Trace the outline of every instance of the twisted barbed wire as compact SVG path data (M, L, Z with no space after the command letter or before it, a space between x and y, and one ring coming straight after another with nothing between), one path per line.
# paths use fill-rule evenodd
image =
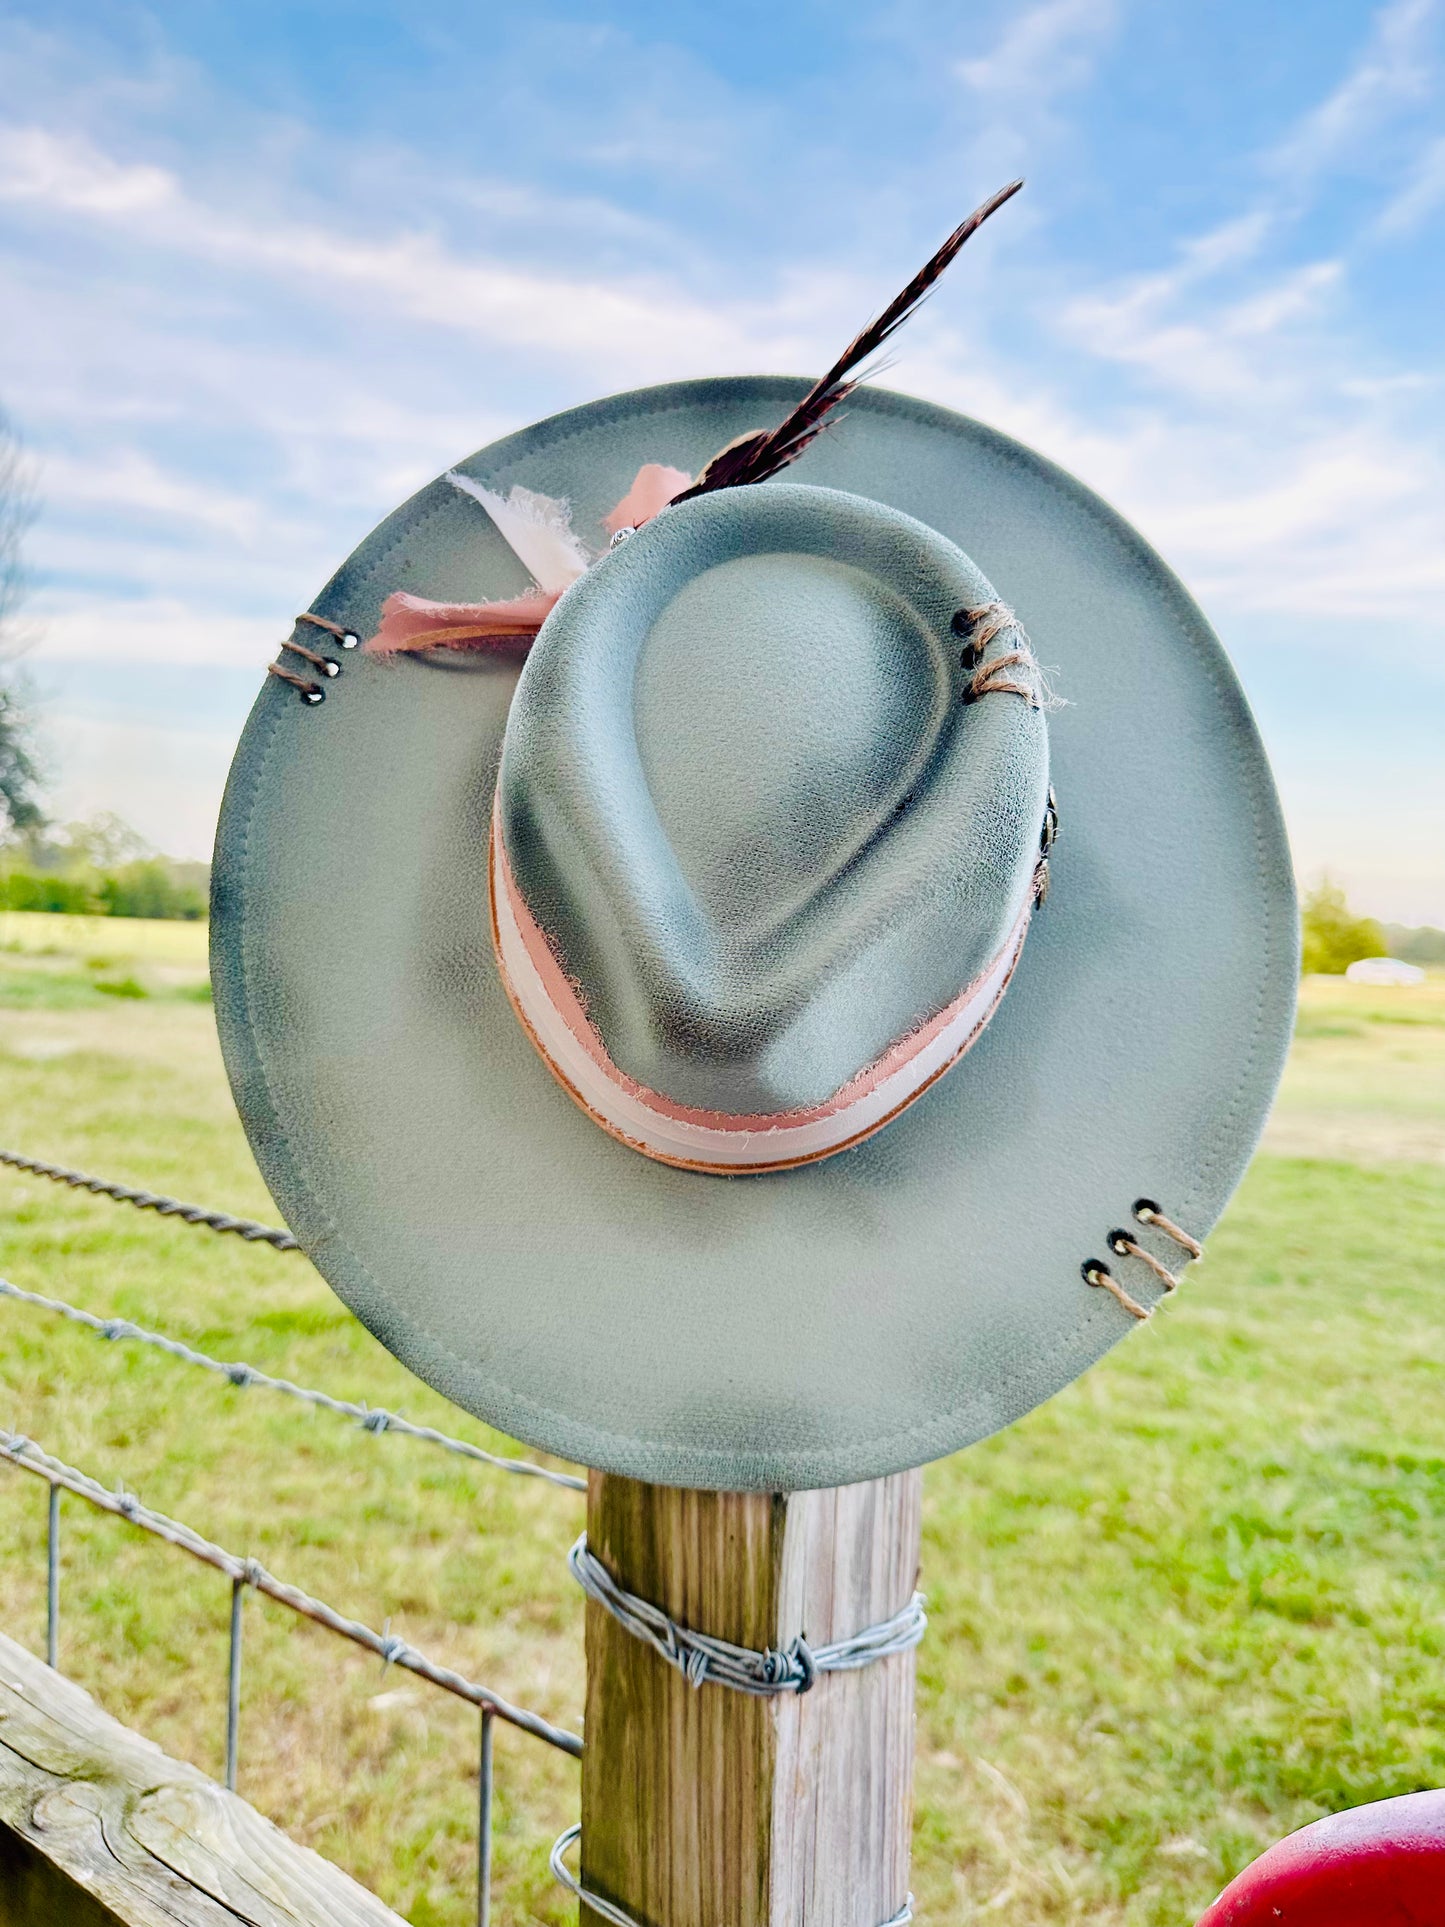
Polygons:
M801 1634L785 1650L748 1648L680 1626L661 1608L624 1589L588 1547L585 1531L568 1552L568 1566L585 1593L611 1614L630 1634L646 1643L696 1687L712 1681L756 1697L808 1692L820 1672L856 1670L918 1646L928 1626L922 1594L915 1592L907 1604L891 1618L840 1641L811 1648Z
M398 1433L505 1472L540 1479L567 1490L586 1491L586 1481L578 1477L528 1460L493 1453L435 1428L415 1423L385 1409L345 1399L271 1375L243 1361L220 1361L176 1339L118 1317L104 1318L59 1299L32 1292L0 1276L0 1297L23 1303L74 1323L111 1342L136 1342L150 1346L178 1360L220 1376L237 1389L260 1387L354 1420L368 1434Z
M192 1225L241 1236L246 1242L267 1244L282 1252L301 1249L290 1231L210 1208L182 1202L170 1197L30 1157L17 1151L0 1148L0 1164L142 1209L155 1211L159 1217L174 1217Z
M527 1709L516 1706L484 1686L426 1656L400 1637L378 1632L269 1573L258 1561L240 1556L212 1542L186 1524L146 1506L123 1487L112 1489L51 1455L26 1436L0 1428L0 1457L105 1511L178 1548L226 1575L236 1585L249 1587L381 1658L386 1664L399 1666L573 1757L581 1758L582 1739Z

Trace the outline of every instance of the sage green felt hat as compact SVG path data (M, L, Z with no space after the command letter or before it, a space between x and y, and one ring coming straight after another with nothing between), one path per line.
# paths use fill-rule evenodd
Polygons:
M692 476L720 447L785 415L806 384L752 377L649 388L550 419L481 451L391 515L331 580L259 697L238 749L217 835L212 940L218 1026L240 1113L279 1209L324 1276L394 1354L459 1404L538 1448L658 1483L789 1490L873 1477L949 1453L1017 1418L1080 1373L1165 1296L1239 1181L1272 1099L1290 1030L1298 959L1292 872L1266 759L1226 655L1178 581L1111 509L1041 457L961 416L872 388L779 479L679 499L608 547L634 477L661 463ZM522 609L560 553L581 557L530 647L457 648L458 607ZM383 627L383 605L431 611L433 647L392 658L346 647Z

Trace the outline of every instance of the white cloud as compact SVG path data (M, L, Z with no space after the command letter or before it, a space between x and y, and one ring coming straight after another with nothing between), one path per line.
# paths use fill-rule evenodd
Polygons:
M1011 19L992 48L982 55L956 61L951 70L968 91L968 144L973 168L1020 170L1036 163L1041 149L1059 130L1059 105L1064 97L1085 87L1092 77L1096 54L1114 28L1118 10L1113 0L1043 0Z
M1393 240L1412 234L1432 215L1445 205L1445 135L1428 144L1418 157L1407 182L1388 203L1378 219L1376 233Z
M137 449L120 449L89 463L53 453L45 459L38 483L52 511L82 508L158 518L168 524L192 523L244 539L253 539L263 514L261 503L188 473L166 470Z
M0 199L37 203L50 210L117 219L153 213L174 206L179 198L175 177L155 166L122 164L79 141L59 137L40 127L0 129Z
M421 229L373 239L293 220L252 221L190 196L176 176L154 166L125 166L79 138L34 128L0 130L0 199L37 206L49 213L90 219L124 229L150 246L291 283L301 281L319 294L382 301L394 314L518 349L575 358L592 365L605 358L619 374L650 378L737 358L759 333L757 322L681 293L660 281L538 271L495 259L461 256Z
M458 219L424 228L405 214L366 217L321 169L291 194L285 170L303 171L304 137L247 175L158 165L122 116L51 115L49 126L0 131L0 189L18 238L0 263L15 386L48 464L34 559L55 581L35 605L44 661L242 666L261 676L288 617L384 511L471 448L558 406L631 383L729 369L819 367L885 293L821 223L818 251L738 277L730 296L691 239L598 199L449 176L437 189ZM1061 461L1118 503L1184 574L1215 618L1258 651L1304 626L1322 676L1366 666L1407 678L1436 675L1445 579L1445 392L1440 369L1376 360L1349 298L1369 236L1338 229L1308 248L1304 193L1419 93L1431 4L1403 0L1381 14L1369 52L1258 167L1253 197L1180 245L1116 274L1050 259L1046 206L1030 266L990 241L983 274L966 259L902 343L894 383L989 419ZM1116 17L1107 0L1051 0L1018 13L987 51L947 75L996 171L1006 147L1066 136L1067 95L1089 84ZM70 813L102 794L164 846L205 849L231 743L203 730L190 760L178 733L61 712L54 720ZM1306 773L1288 773L1292 820L1311 861L1367 860ZM1411 235L1445 193L1445 142L1418 153L1373 233ZM1378 809L1359 783L1347 791L1375 836L1399 808L1423 822L1421 794L1397 782ZM1439 861L1411 829L1396 865L1402 892ZM355 154L356 178L384 178L393 156ZM636 239L632 265L620 273L592 263ZM590 227L607 231L608 246L590 255L576 241ZM420 180L421 150L393 157Z
M1270 157L1275 174L1301 188L1342 162L1355 162L1372 135L1404 106L1431 97L1434 61L1430 35L1439 15L1437 0L1393 0L1374 16L1368 47L1340 84L1296 124Z
M1433 63L1428 33L1438 18L1437 0L1392 0L1374 16L1369 46L1337 87L1299 122L1272 153L1272 169L1295 186L1305 186L1343 160L1357 158L1363 144L1401 107L1430 97Z
M983 56L957 61L954 70L980 99L980 104L991 113L1026 112L1087 82L1092 72L1092 51L1114 26L1117 10L1112 0L1045 0L1013 18L991 50Z
M261 675L285 632L281 598L275 619L233 615L213 602L157 594L121 599L76 591L50 594L37 600L33 619L43 638L43 660L95 662L122 665L129 663L254 667Z
M1197 276L1189 270L1144 277L1117 289L1097 288L1063 304L1058 317L1060 329L1094 357L1126 364L1179 395L1218 405L1243 405L1277 382L1281 371L1277 357L1268 355L1268 337L1278 335L1288 323L1317 315L1342 274L1342 262L1324 260L1290 271L1240 301L1212 303L1193 292Z

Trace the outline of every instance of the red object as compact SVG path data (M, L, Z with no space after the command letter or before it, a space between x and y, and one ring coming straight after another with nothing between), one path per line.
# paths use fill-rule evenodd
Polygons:
M1233 1881L1200 1920L1197 1927L1445 1927L1445 1789L1381 1801L1317 1820L1269 1849Z

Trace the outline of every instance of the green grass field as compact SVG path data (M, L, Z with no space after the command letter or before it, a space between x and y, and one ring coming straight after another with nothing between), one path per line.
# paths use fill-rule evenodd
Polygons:
M1178 1301L1082 1380L1005 1434L927 1471L924 1563L932 1627L920 1655L915 1887L923 1922L1184 1927L1263 1844L1327 1810L1445 1782L1445 1341L1445 980L1412 992L1307 983L1298 1040L1267 1146ZM577 1496L476 1468L400 1438L366 1439L346 1424L1 1304L4 1423L376 1624L568 1725L582 1713L581 1604L562 1564L582 1512ZM266 1218L274 1216L231 1110L205 997L202 929L8 915L0 929L0 1136L14 1148ZM475 1827L475 1719L466 1707L255 1600L248 1605L240 1790L298 1837L349 1868L419 1927L469 1919ZM0 1271L18 1283L166 1329L206 1348L498 1444L390 1361L301 1259L216 1238L1 1170ZM66 1503L62 1664L111 1710L210 1772L221 1770L228 1587L223 1579L72 1500ZM545 1869L547 1844L577 1810L577 1767L504 1727L498 1741L497 1919L563 1922L571 1913ZM0 1465L0 1627L43 1649L44 1488Z

